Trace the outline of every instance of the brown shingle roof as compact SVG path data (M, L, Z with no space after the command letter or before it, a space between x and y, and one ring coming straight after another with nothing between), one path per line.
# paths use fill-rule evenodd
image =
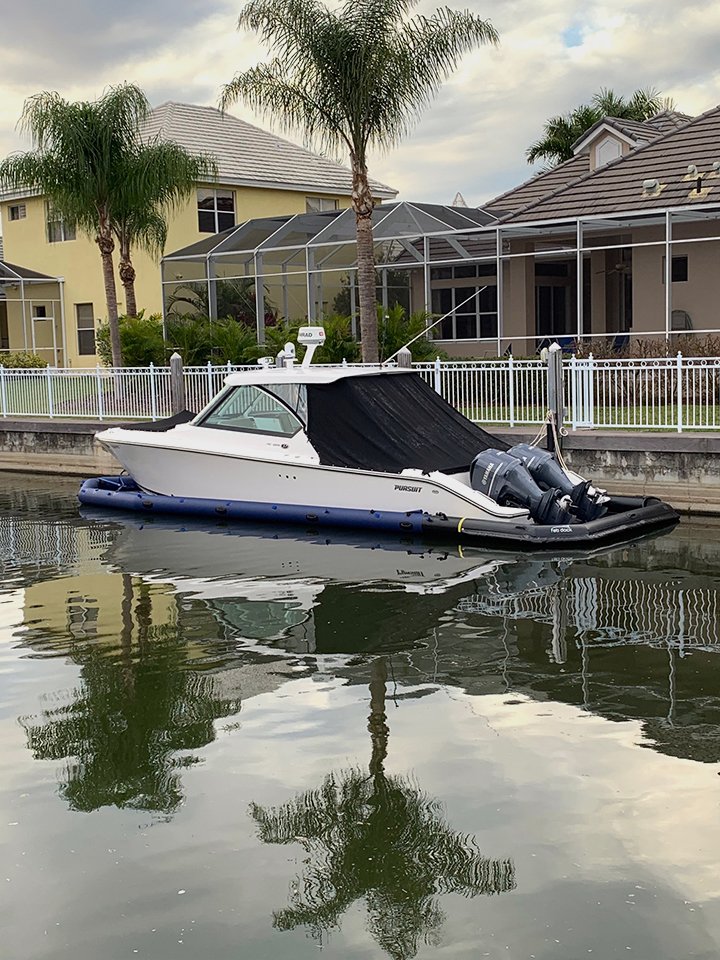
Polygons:
M699 117L671 130L654 140L565 186L561 186L552 193L515 211L502 222L547 220L616 212L658 209L706 201L720 203L720 176L712 172L712 164L720 158L720 107L716 107ZM693 198L694 181L684 180L690 163L695 164L701 174L711 175L704 180L710 193ZM643 196L644 179L658 179L664 187L657 196Z

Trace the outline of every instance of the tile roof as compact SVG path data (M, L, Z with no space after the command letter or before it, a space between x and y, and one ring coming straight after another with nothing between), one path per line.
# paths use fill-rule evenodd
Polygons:
M553 193L558 189L576 181L589 171L589 155L579 154L566 161L539 173L523 183L483 204L483 209L499 217L539 200Z
M205 152L214 156L218 165L218 181L226 184L308 190L312 192L350 194L352 186L350 169L238 118L211 107L171 102L166 102L154 109L144 127L144 134L176 142L193 152ZM370 180L374 195L383 199L396 197L397 190L374 180Z
M664 133L683 126L694 118L693 117L674 110L665 110L646 121L646 123L655 127Z
M616 130L636 143L647 142L656 139L661 135L661 131L655 127L644 122L612 117L605 117L594 125L578 139L578 143L587 139L594 130L603 126L608 126Z
M621 212L660 209L674 206L720 202L720 177L712 171L712 164L720 159L720 107L716 107L701 116L677 126L672 125L667 133L569 184L562 185L539 200L532 201L503 219L503 223L545 220ZM691 163L696 165L700 173L706 175L707 193L694 194L694 181L687 180L687 168ZM643 196L644 179L657 179L666 186L655 196Z
M538 174L516 187L484 204L484 209L501 217L537 202L576 182L590 172L588 152L578 153L570 159ZM577 140L575 146L588 140L594 131L608 125L635 142L632 150L658 139L666 133L683 127L694 118L675 111L666 110L647 121L642 122L611 117L606 117L598 121Z

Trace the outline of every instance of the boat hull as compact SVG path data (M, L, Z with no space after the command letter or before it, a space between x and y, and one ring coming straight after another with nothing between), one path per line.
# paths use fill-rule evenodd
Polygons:
M610 497L609 512L603 518L586 523L559 525L543 525L521 518L502 520L456 517L419 510L401 511L360 509L348 507L317 507L312 505L173 496L148 493L126 476L87 479L82 486L78 497L84 505L150 514L188 515L227 520L299 524L321 527L350 527L478 544L532 550L556 549L586 550L634 539L677 523L679 516L669 505L655 498Z

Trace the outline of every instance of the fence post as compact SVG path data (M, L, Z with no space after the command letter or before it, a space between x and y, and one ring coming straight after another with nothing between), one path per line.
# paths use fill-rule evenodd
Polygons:
M213 397L216 391L213 388L213 368L212 361L208 359L207 366L207 400L205 405L209 404Z
M157 421L157 399L156 388L155 367L154 362L151 361L149 365L151 399L151 416L153 421Z
M554 342L549 348L548 363L548 406L553 415L558 439L558 447L562 447L562 430L564 418L564 377L563 372L562 349L558 343ZM555 449L555 444L552 427L548 424L547 439L547 448L551 451Z
M513 356L511 353L508 358L508 373L509 381L508 385L509 403L509 425L511 428L515 426L515 398L514 363Z
M48 365L46 368L46 379L48 399L48 413L50 418L54 417L52 389L52 378L51 369Z
M96 367L97 399L98 401L98 418L101 422L103 419L103 403L102 384L99 363ZM115 373L115 369L113 368Z
M436 357L434 365L434 389L438 394L442 394L441 383L441 362L439 357Z
M398 366L402 368L412 368L412 353L408 348L404 347L398 351L396 359Z
M677 382L677 432L683 432L683 379L682 358L682 354L679 350L676 358Z
M588 407L586 413L586 419L593 430L595 427L594 398L595 394L595 360L591 352L588 358L588 373L587 377L588 385Z
M570 359L570 394L569 401L570 405L569 414L569 420L572 431L576 431L577 423L578 418L577 413L578 400L577 393L577 363L576 356L573 354ZM549 400L547 405L550 407Z
M180 413L186 409L185 390L183 372L183 362L181 356L176 352L170 357L170 382L171 414L174 415Z
M2 416L7 418L7 407L6 384L5 369L4 365L0 364L0 398L2 402Z

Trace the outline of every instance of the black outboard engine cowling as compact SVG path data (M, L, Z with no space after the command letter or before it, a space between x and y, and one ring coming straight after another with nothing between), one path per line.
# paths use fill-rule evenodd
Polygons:
M591 488L590 480L574 484L558 464L551 452L533 447L528 444L522 443L514 446L507 452L512 456L522 461L537 484L543 489L556 489L570 498L572 512L583 522L588 522L604 515L607 511L607 506L603 497Z
M470 467L470 480L472 488L488 496L500 505L509 506L519 506L528 509L532 518L539 524L567 524L573 521L572 515L557 500L563 495L559 490L553 489L543 492L519 459L507 453L490 449L482 452L475 457Z

